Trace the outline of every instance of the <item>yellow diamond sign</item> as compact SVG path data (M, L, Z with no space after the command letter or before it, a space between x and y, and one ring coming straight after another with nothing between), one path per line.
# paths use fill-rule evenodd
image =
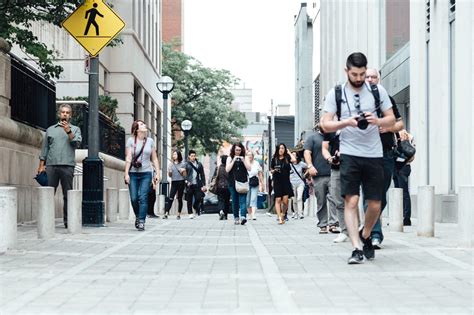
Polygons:
M81 45L90 55L95 56L124 28L125 24L123 20L102 0L87 0L81 5L70 15L62 22L62 27L68 31Z

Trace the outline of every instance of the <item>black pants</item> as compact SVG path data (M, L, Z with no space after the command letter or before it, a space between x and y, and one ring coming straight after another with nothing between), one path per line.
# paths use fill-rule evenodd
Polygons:
M186 188L186 200L187 202L188 214L192 214L193 213L192 209L194 208L194 209L198 215L200 214L202 197L203 197L203 193L201 190L201 188L196 185L191 185ZM193 202L194 199L194 204Z
M61 185L63 194L63 203L64 201L63 210L63 219L64 223L67 223L67 195L68 191L72 189L73 184L74 168L73 166L61 165L51 165L46 167L46 171L48 179L48 186L55 188L55 194L60 181Z
M220 190L217 192L218 200L218 211L223 210L225 216L226 218L230 210L230 191L227 189L222 189L224 190Z
M148 204L147 215L155 215L154 210L154 205L156 201L156 190L155 190L152 185L148 193Z
M394 175L393 180L394 178L394 183L396 188L403 188L403 215L405 221L409 221L411 217L411 200L409 192L409 177L411 173L411 167L408 163L408 165L404 165L401 169L395 169Z
M177 181L172 181L170 194L168 200L166 201L165 212L165 213L169 214L175 195L177 194L178 206L178 213L181 213L183 206L183 197L185 186L185 182L184 180L181 180Z

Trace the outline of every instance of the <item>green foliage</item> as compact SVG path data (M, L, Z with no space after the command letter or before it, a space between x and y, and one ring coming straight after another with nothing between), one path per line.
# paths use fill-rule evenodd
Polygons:
M234 138L240 137L239 130L247 125L247 120L243 114L232 109L231 104L233 100L233 95L229 90L239 81L229 71L204 67L199 61L192 57L173 49L173 44L163 44L163 74L171 77L175 83L175 87L172 93L172 116L178 127L183 120L188 119L192 121L193 126L190 132L190 147L197 149L202 148L203 153L215 153L224 141L230 141Z
M98 108L99 106L99 111L106 115L111 121L117 125L120 125L116 113L116 111L118 107L118 102L117 100L106 95L99 95L99 101ZM61 100L83 100L89 103L88 98L87 96L81 96L79 97L65 97Z
M58 52L48 48L44 43L39 42L37 38L30 29L33 22L45 22L60 27L61 23L68 15L74 11L77 6L83 3L83 0L37 0L33 1L27 0L0 0L0 38L3 38L11 44L16 44L27 54L37 58L37 62L42 72L48 77L58 78L63 69L62 67L53 63L53 61L59 54ZM108 46L116 46L122 43L121 38L115 38Z

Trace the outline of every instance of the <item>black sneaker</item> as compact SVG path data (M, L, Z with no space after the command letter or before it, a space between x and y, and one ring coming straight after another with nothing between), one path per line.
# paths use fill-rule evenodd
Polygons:
M140 219L136 218L135 223L135 228L138 229L139 224L139 220Z
M359 250L360 249L355 249L352 253L351 257L348 260L348 264L359 264L363 263L363 251Z
M166 212L163 217L163 219L168 219L168 215Z
M248 220L244 217L241 221L241 225L245 225L247 221Z
M224 211L222 210L220 210L219 215L219 220L224 220Z
M137 229L139 230L137 231L144 231L145 229L145 224L144 222L140 222L138 225Z
M360 238L363 244L363 253L365 257L369 260L370 260L374 259L375 255L375 252L374 247L372 244L372 240L370 236L367 238L363 238L362 234L363 228L359 233Z

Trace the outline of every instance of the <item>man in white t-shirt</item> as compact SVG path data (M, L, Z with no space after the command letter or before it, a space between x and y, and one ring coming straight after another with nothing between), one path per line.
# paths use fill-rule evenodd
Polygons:
M345 206L344 215L348 233L354 249L348 261L349 264L358 264L363 262L363 256L370 260L374 258L374 249L370 237L371 231L380 214L383 189L383 154L382 145L379 133L379 127L389 128L396 122L389 97L385 89L380 85L373 87L379 91L380 109L383 117L378 117L377 112L375 95L371 86L365 83L365 78L367 67L367 59L364 54L357 52L348 56L346 63L347 82L341 86L341 103L339 112L336 103L336 93L334 88L330 90L325 99L325 103L321 120L321 126L324 132L334 132L341 129L340 142L341 165L340 169L341 181L341 194L344 198ZM363 193L368 202L368 208L366 213L364 227L359 236L358 229L358 206L360 185L362 185ZM340 117L335 117L338 112Z

